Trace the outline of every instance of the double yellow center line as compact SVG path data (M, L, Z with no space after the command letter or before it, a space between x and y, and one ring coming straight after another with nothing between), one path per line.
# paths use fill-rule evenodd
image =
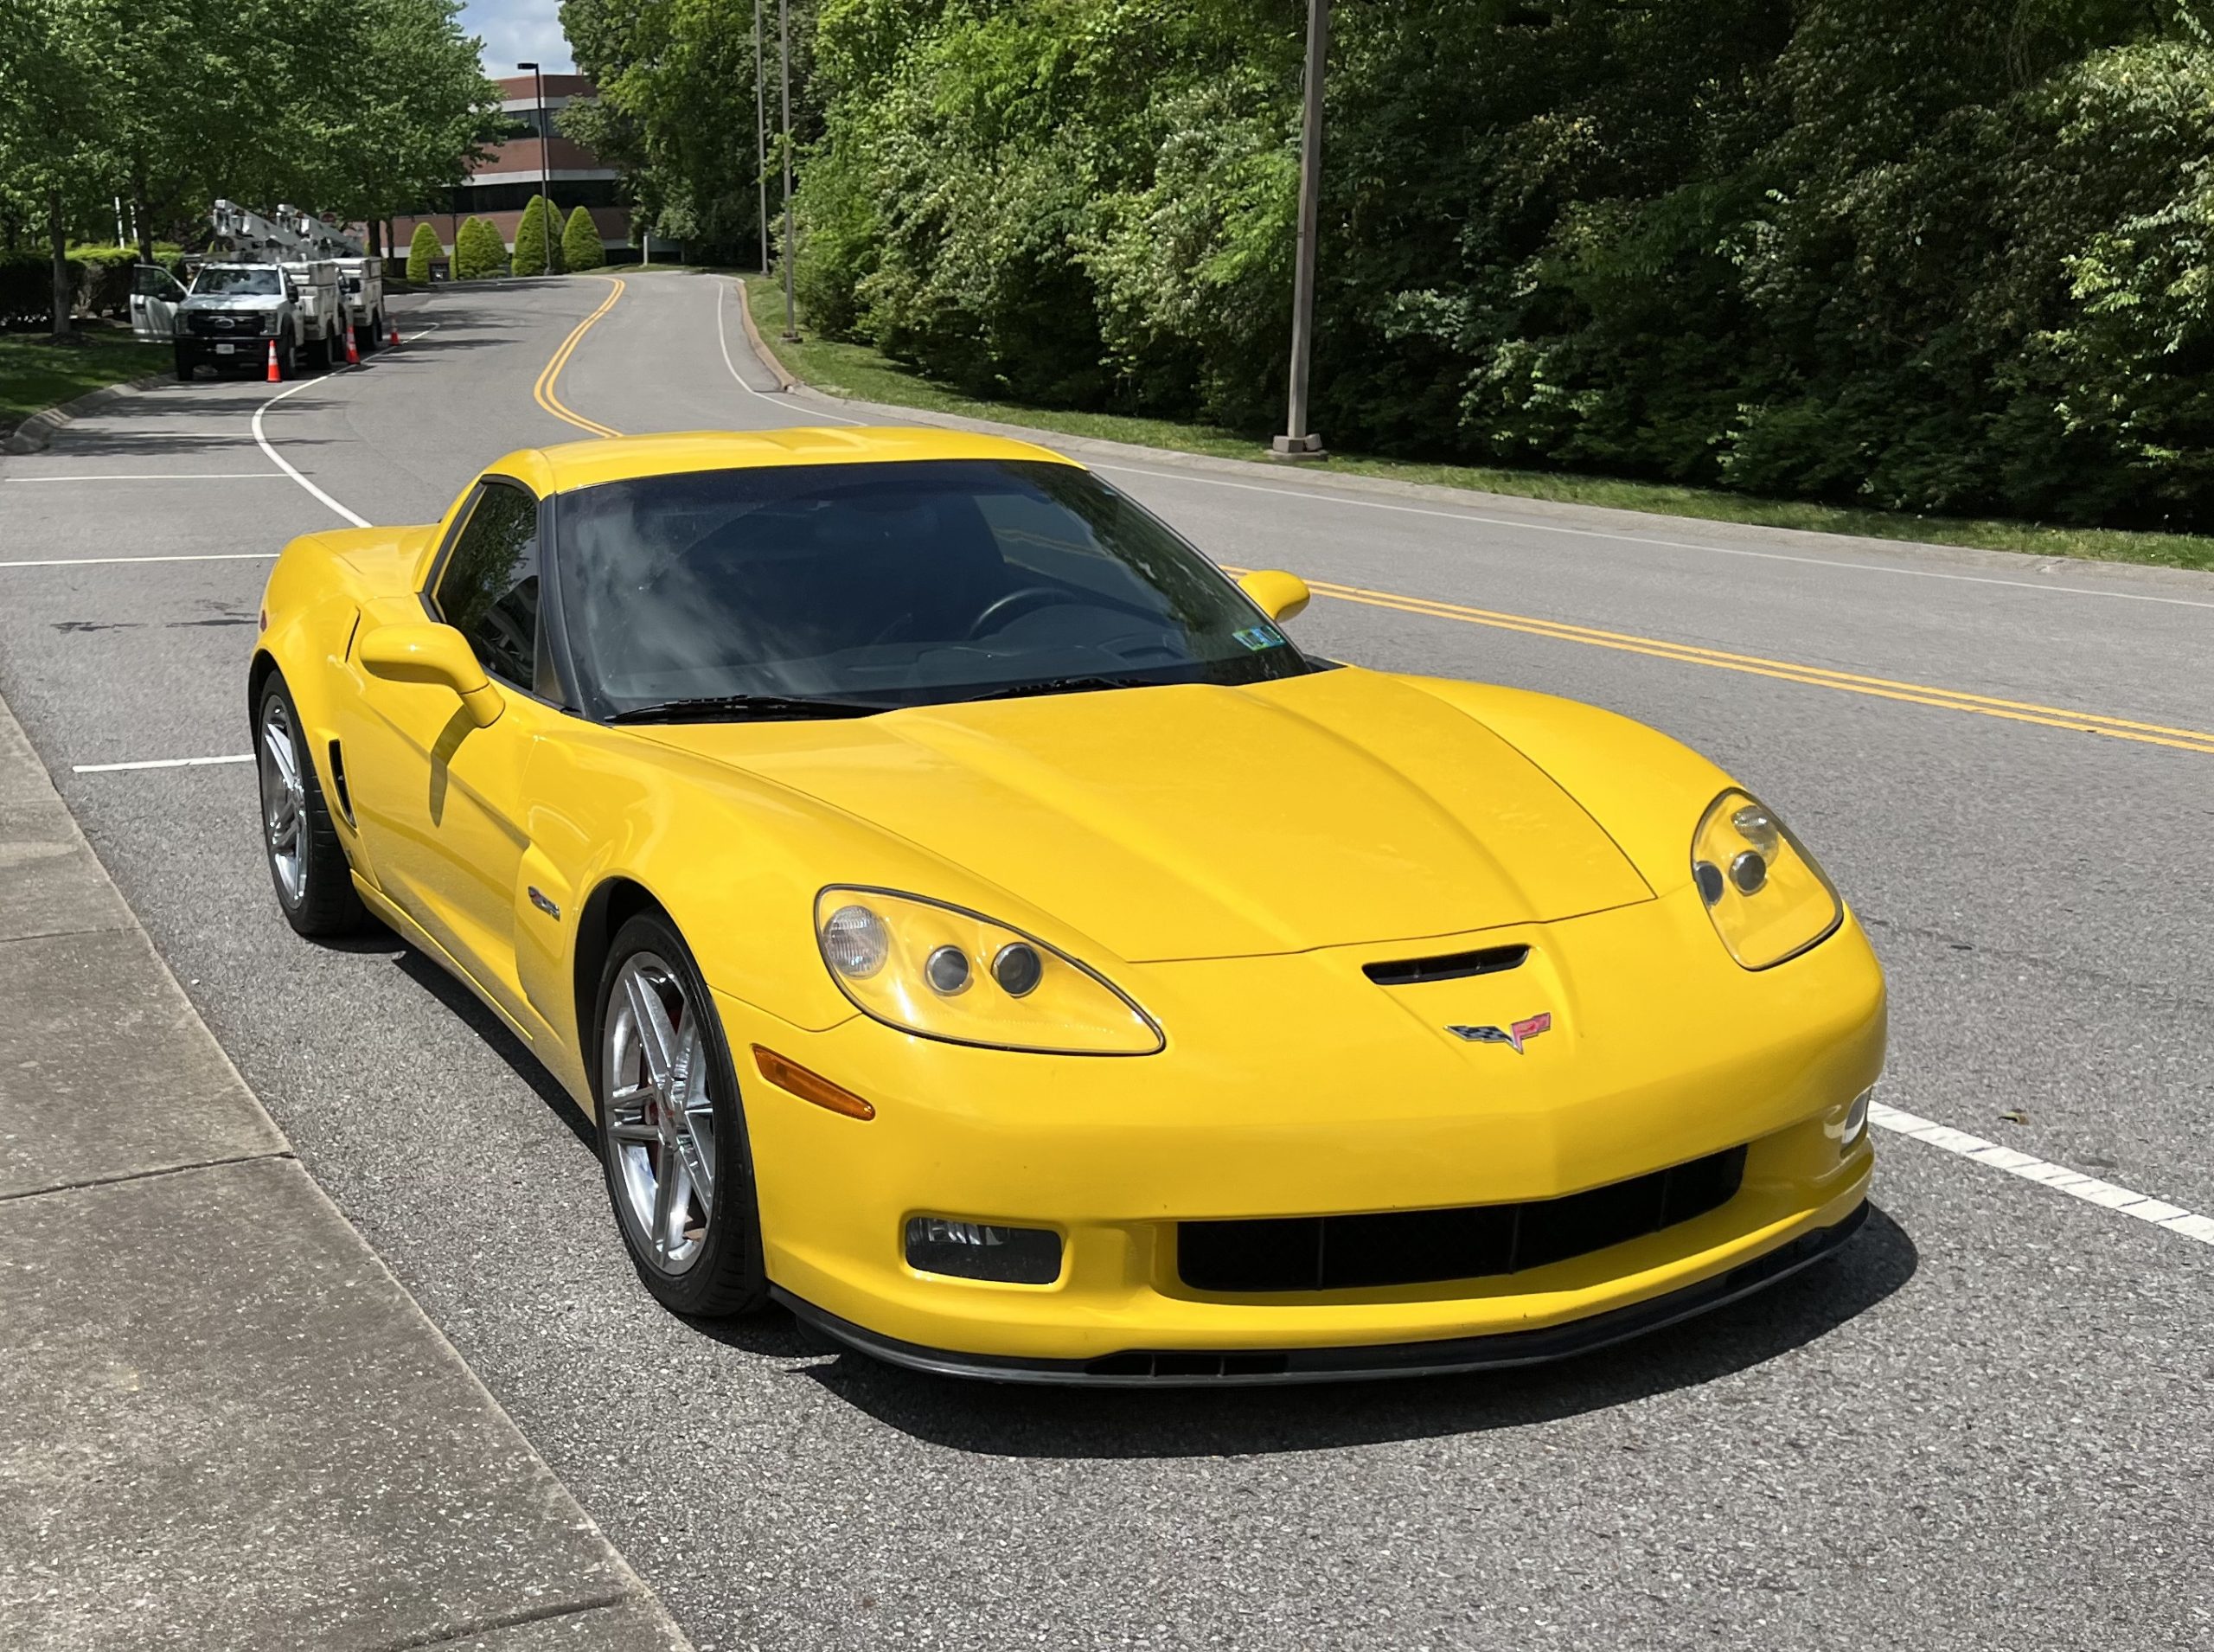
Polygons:
M2201 753L2214 756L2214 732L2171 727L1701 647L1330 582L1309 581L1309 589L1318 596L1426 617L1454 621L1845 692Z
M624 281L616 278L599 278L611 281L611 291L604 302L573 329L556 350L534 386L533 396L537 404L560 419L599 437L612 438L623 434L616 429L583 417L562 403L555 393L555 382L585 334L611 311L624 291Z

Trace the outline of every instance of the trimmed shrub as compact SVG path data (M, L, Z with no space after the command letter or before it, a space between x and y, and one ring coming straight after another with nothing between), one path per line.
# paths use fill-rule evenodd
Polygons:
M48 317L52 304L52 280L50 259L45 253L26 250L0 253L0 325L22 325Z
M513 260L514 273L519 276L534 276L546 273L561 274L565 266L562 237L550 233L549 214L554 210L542 195L534 195L526 208L515 232ZM552 266L547 267L547 247L552 249Z
M417 223L412 237L406 266L406 279L419 285L430 282L432 261L441 254L441 247L435 231L427 221Z
M605 251L596 226L585 208L579 205L572 212L560 239L564 263L570 271L598 269L605 263Z
M93 316L127 315L138 253L134 247L107 246L80 246L69 248L67 255L74 281L74 308L77 314Z
M496 230L487 221L473 216L464 221L458 233L453 259L455 278L459 280L472 280L505 274L508 262L506 247Z

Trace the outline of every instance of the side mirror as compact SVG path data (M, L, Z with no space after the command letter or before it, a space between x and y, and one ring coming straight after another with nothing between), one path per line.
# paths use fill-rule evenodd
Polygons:
M1241 588L1272 621L1284 622L1296 616L1309 604L1310 591L1301 577L1279 570L1259 570L1244 575L1238 582Z
M360 645L359 658L367 672L386 681L444 687L457 695L477 727L489 727L501 714L504 706L498 689L490 682L462 633L450 626L426 622L383 625L366 632Z

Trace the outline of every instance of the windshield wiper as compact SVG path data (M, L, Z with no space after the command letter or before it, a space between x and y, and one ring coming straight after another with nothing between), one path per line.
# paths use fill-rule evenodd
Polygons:
M830 719L866 716L896 708L890 705L835 699L759 694L739 694L674 700L622 709L607 718L610 724L728 720Z
M966 697L969 702L1059 694L1161 686L1155 678L1091 675L1065 676L1014 685Z

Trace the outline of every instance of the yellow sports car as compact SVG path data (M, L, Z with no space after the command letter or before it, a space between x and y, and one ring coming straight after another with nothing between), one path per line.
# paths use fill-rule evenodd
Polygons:
M651 436L515 452L489 468L435 526L319 533L291 542L271 576L248 687L272 883L287 919L310 937L380 919L469 984L596 1119L616 1222L647 1288L680 1314L731 1315L778 1300L814 1327L884 1360L1014 1381L1219 1383L1423 1373L1521 1363L1598 1346L1735 1298L1832 1252L1865 1215L1868 1102L1885 1053L1885 990L1869 944L1823 873L1775 814L1693 752L1618 715L1523 690L1361 670L1306 653L1282 629L1308 599L1290 573L1228 577L1157 519L1078 464L1027 444L937 431L886 429Z

